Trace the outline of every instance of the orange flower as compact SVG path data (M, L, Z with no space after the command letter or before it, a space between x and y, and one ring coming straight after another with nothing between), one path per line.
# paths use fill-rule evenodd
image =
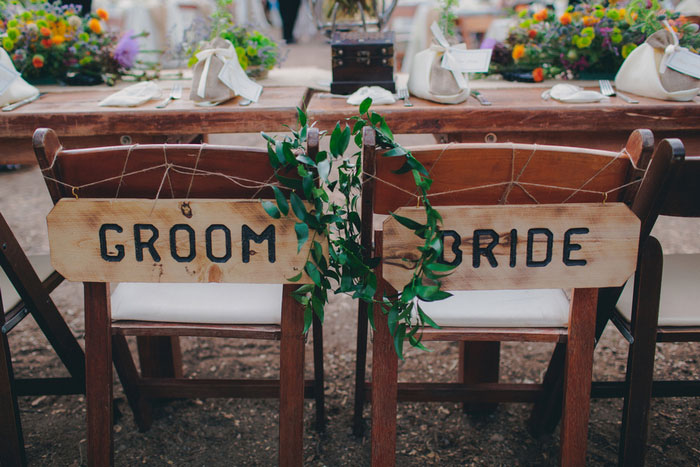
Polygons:
M52 40L50 39L42 39L41 41L41 45L46 48L50 48L53 44Z
M571 14L568 12L566 12L560 16L560 23L563 25L567 25L571 24L572 18Z
M50 40L53 44L58 45L62 44L66 40L64 36L60 35L53 35Z
M530 29L528 32L528 34L529 38L534 39L536 36L537 35L537 31L533 29Z
M51 36L51 31L50 29L46 27L42 27L40 30L40 34L43 36L47 37Z
M536 21L541 21L545 20L548 16L548 9L544 8L534 14L533 17Z
M591 16L584 16L583 19L583 23L585 27L596 25L599 21L599 19L595 17Z
M39 68L43 67L44 63L44 59L43 56L39 55L34 55L32 59L32 64L35 68Z
M544 79L544 71L542 67L537 67L539 68L534 69L532 73L533 79L536 82L542 82Z
M525 46L521 44L517 44L513 49L512 54L512 58L517 61L518 60L524 56L525 52Z
M97 16L106 21L109 19L109 15L107 11L101 8L98 8L96 11Z
M96 34L101 34L102 32L102 26L100 22L100 21L95 18L91 18L88 23L88 28L89 26L90 30Z

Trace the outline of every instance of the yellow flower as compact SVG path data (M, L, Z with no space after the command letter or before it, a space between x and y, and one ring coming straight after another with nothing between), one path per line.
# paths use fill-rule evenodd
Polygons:
M518 60L524 56L525 52L525 46L522 44L518 44L513 48L512 57L513 59L517 61Z
M100 22L100 21L95 18L93 18L89 20L88 25L89 29L96 34L101 34L102 32L102 26Z
M106 21L109 19L109 15L107 11L101 8L99 8L96 10L96 14L102 19Z
M58 45L62 44L66 40L64 36L60 35L55 35L51 37L51 42L52 40L53 44Z

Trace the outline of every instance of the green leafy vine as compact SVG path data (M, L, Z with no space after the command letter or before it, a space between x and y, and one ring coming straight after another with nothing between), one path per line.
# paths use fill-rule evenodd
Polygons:
M424 224L392 213L393 217L424 241L411 279L397 294L384 294L378 302L387 316L397 355L403 359L403 345L406 338L412 346L427 350L421 342L421 330L425 325L438 327L419 305L418 300L433 301L448 298L450 294L440 289L440 279L452 271L452 267L438 262L442 252L441 216L431 205L428 196L432 181L426 168L396 141L384 118L370 109L372 101L368 98L359 105L359 115L352 117L352 127L338 123L330 135L329 150L307 155L306 147L309 125L305 111L298 109L299 130L291 130L292 135L279 141L263 133L267 143L269 159L280 185L290 190L288 196L279 187L273 187L276 202L262 200L263 208L273 218L290 215L290 208L298 221L295 225L299 251L310 240L311 248L304 269L313 282L299 287L294 294L296 299L305 306L305 326L308 331L314 312L322 322L329 292L348 294L374 305L378 279L374 271L380 260L364 251L360 241L362 223L358 212L362 185L361 151L346 155L351 138L362 148L362 129L367 126L375 129L377 146L382 157L402 157L405 161L396 173L411 173L418 190L420 201L425 208L426 220ZM324 250L318 238L325 238L327 243ZM370 324L374 327L371 305L369 311ZM282 176L291 172L297 174L298 178ZM288 279L293 282L301 279L301 274ZM302 193L306 199L306 206L298 193ZM334 169L337 177L329 177Z

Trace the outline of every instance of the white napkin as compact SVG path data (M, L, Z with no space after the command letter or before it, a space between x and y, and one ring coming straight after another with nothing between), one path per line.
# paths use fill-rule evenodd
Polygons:
M392 104L396 102L396 100L391 92L379 86L365 86L360 88L351 95L348 98L346 102L351 105L359 105L368 97L372 98L372 105Z
M161 97L161 89L157 84L151 81L144 81L129 86L107 97L100 102L98 106L131 107L141 105L151 100Z
M578 86L570 84L556 84L549 90L544 91L541 96L545 100L552 98L565 103L590 103L610 100L608 97L596 91L586 90Z
M39 94L39 90L35 87L27 83L16 71L11 59L5 50L0 47L0 81L0 106L4 106L10 104L32 97Z

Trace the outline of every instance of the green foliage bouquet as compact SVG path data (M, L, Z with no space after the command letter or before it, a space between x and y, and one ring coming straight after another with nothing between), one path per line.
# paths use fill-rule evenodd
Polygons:
M210 41L218 37L225 39L231 42L235 48L241 66L249 77L262 77L280 61L280 51L278 46L273 40L256 30L252 30L242 26L236 26L232 15L228 7L232 4L232 0L217 0L216 12L212 16L212 22L203 40ZM190 48L189 66L193 66L198 61L195 55L201 50L199 42Z
M105 23L109 14L101 8L85 17L79 16L81 6L65 5L38 0L33 0L26 3L0 1L0 38L3 47L9 54L17 70L28 80L56 79L62 81L69 81L77 75L82 76L86 84L93 84L104 81L111 82L129 70L135 64L135 57L139 50L138 43L130 33L121 36L106 30Z
M582 73L615 74L628 54L652 34L663 27L666 20L678 35L682 46L696 52L700 47L700 36L696 25L688 22L678 13L667 11L661 8L657 0L633 0L624 7L601 2L583 3L571 6L559 17L550 9L533 10L525 8L517 12L518 23L510 32L505 44L495 44L491 72L504 74L507 78L515 70L530 76L532 81L540 81L546 78L576 78Z

